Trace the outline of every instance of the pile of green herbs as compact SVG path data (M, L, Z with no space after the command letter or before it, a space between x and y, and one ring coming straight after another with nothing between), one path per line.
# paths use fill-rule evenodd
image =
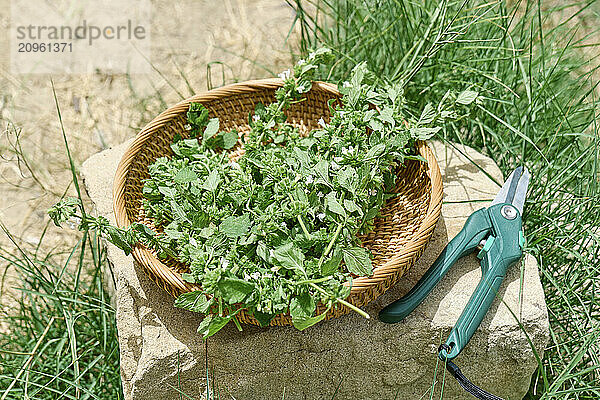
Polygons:
M289 312L295 327L302 330L322 320L328 311L338 302L368 317L364 312L344 300L349 295L353 277L372 275L371 253L360 245L357 235L369 232L385 201L394 195L398 167L407 159L423 159L415 153L415 140L430 138L445 120L455 117L454 106L471 104L478 95L472 91L465 91L456 96L448 92L436 108L428 103L416 119L404 112L405 104L401 85L381 85L362 63L354 67L348 79L340 85L341 100L328 102L330 114L319 119L317 128L302 136L297 127L287 122L285 112L292 105L307 100L303 95L311 89L314 72L330 62L331 50L322 47L297 63L292 71L282 72L283 86L276 91L274 103L266 105L258 104L253 115L249 115L250 132L242 138L245 153L235 160L230 159L228 152L239 141L236 131L219 131L219 118L210 118L208 110L198 103L192 103L187 114L187 131L177 135L172 145L173 156L159 158L149 166L150 177L145 181L143 207L147 216L161 232L157 234L147 225L136 223L126 230L110 227L105 219L89 217L81 222L81 228L94 227L127 252L135 242L141 242L156 250L161 258L171 258L190 266L190 272L183 275L184 280L199 285L203 290L183 294L175 301L177 306L207 315L197 330L205 337L211 336L232 320L239 326L234 316L244 309L264 325L268 325L276 315ZM57 224L72 216L79 205L67 201L52 208L50 213ZM326 306L324 312L316 312L319 301Z

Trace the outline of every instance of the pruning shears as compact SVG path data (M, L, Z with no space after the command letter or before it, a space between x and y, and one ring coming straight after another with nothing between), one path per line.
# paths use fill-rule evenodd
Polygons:
M445 343L441 345L437 356L443 361L448 361L458 356L469 341L484 317L496 295L509 267L521 260L526 243L522 227L522 214L530 177L528 170L523 167L518 167L510 175L489 207L474 212L467 220L461 231L448 244L430 268L408 294L384 308L379 314L379 320L388 323L397 323L410 314L425 298L458 259L479 249L478 257L481 261L482 276L479 283Z

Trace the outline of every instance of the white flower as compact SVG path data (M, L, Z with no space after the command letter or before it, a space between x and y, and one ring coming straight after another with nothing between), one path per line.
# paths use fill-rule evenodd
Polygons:
M377 191L376 189L372 189L369 191L369 195L372 196L373 196L377 195Z
M226 270L229 264L229 261L226 259L222 259L221 264L222 269L225 270Z
M299 66L301 66L307 63L306 62L304 59L299 59L301 60L298 60L297 65Z
M244 275L244 281L249 281L251 279L250 274L249 276L246 272Z
M300 84L301 85L298 85L296 89L298 93L304 93L306 89L305 86Z
M311 184L313 183L314 179L312 175L308 175L306 178L306 184L310 185Z
M342 161L343 159L343 157L335 157L333 158L336 163L338 163Z
M309 61L310 60L314 59L316 56L316 52L311 52L309 55L308 59L309 57Z
M278 272L280 268L278 266L274 266L269 269L273 272Z
M262 276L265 278L272 278L273 276L273 275L269 273L266 273Z
M75 229L80 225L82 220L79 217L75 216L71 216L67 222L68 225L70 229Z
M251 274L250 273L250 277L254 280L256 280L260 279L261 276L259 272L257 272L259 271L255 272Z
M289 79L291 73L289 69L286 70L279 74L278 75L282 80L286 80Z
M193 129L192 128L190 124L186 124L185 126L184 124L184 129L189 131L189 130Z
M280 225L282 229L286 229L288 228L286 223L284 222L283 221Z
M323 118L321 118L318 120L318 124L324 128L326 125L326 124Z
M344 81L342 86L345 88L350 87L351 87L351 85L348 81Z
M269 252L270 257L273 257L274 255L274 250L272 249L270 249Z
M334 170L338 170L340 168L339 164L336 163L335 160L331 163L331 168ZM337 158L339 157L334 157Z
M323 197L324 196L323 192L318 192L317 195L319 197Z
M323 221L323 220L325 217L326 216L325 213L320 213L315 216L321 221Z
M348 153L348 148L343 147L341 151L343 155L347 155Z
M255 114L252 118L254 122L258 121L260 120L260 116Z

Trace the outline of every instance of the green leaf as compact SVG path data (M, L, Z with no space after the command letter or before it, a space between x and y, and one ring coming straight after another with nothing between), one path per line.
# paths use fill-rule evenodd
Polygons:
M332 256L326 261L322 264L320 272L322 276L327 276L332 275L339 270L340 265L342 260L342 253L336 250Z
M393 110L391 107L387 107L382 110L381 111L379 115L379 119L384 122L386 122L393 126L395 126L395 120L393 116Z
M131 253L132 249L131 245L129 244L126 236L121 230L110 225L108 225L105 227L108 238L111 243L120 249L124 251L127 256Z
M291 299L290 304L290 315L292 318L307 317L311 317L314 313L316 309L316 304L314 299L308 291L296 296Z
M345 199L344 202L344 208L350 213L356 212L359 214L357 215L362 215L362 211L354 201L352 200Z
M296 269L304 272L304 261L305 259L304 255L298 248L294 247L293 243L289 243L274 249L272 256L284 267L290 269Z
M337 199L336 200L335 192L330 192L326 197L326 201L327 207L330 211L341 216L346 220L347 214L343 206L339 203Z
M244 301L256 288L255 284L238 278L225 277L218 281L217 286L221 293L223 300L231 304L240 303Z
M176 299L174 304L176 307L186 309L195 312L206 314L209 310L213 302L213 299L208 299L206 295L201 291L192 291L194 292L183 293Z
M372 159L378 157L384 152L386 148L385 144L381 143L379 143L374 146L368 150L365 156L365 159Z
M179 171L175 176L174 178L173 178L175 182L180 183L187 183L192 182L197 180L198 178L197 174L188 167L187 166L179 170Z
M429 103L424 107L424 108L418 121L418 125L425 125L431 123L434 119L436 115L436 112L433 106Z
M467 105L471 104L472 102L476 100L478 96L478 92L470 90L466 90L462 92L457 96L456 102L460 104Z
M234 130L226 132L223 132L222 138L223 142L223 149L228 150L234 147L237 142L238 138L238 132Z
M209 174L204 183L202 186L202 188L211 192L214 192L217 188L221 180L219 173L217 169L213 169Z
M268 327L271 321L275 316L275 314L271 314L265 313L258 311L254 311L253 315L254 317L259 323L261 327Z
M321 321L325 318L327 313L331 309L329 308L320 315L312 317L302 317L292 318L292 321L295 328L302 331L312 326Z
M421 127L417 128L411 128L410 131L411 135L416 139L421 140L427 140L429 139L442 128L440 127L436 127L432 128L426 127Z
M342 249L343 257L347 270L351 273L360 276L372 276L372 263L367 250L363 248L359 247L351 247L353 248Z
M249 214L244 214L241 216L230 216L224 219L219 226L219 231L227 236L227 237L234 238L246 235L251 225L250 217Z
M340 185L341 186L346 189L352 193L356 192L357 186L357 177L356 170L351 166L347 166L341 169L337 175L337 180Z
M207 125L205 131L204 129L203 140L205 141L211 138L218 132L219 128L219 122L218 118L211 118Z
M316 173L317 176L316 183L321 183L327 186L331 186L331 184L329 178L329 163L325 160L321 159L323 160L318 161L313 168Z
M200 103L190 103L189 109L187 113L187 119L190 124L195 132L197 132L201 129L205 127L208 122L208 118L209 114L208 110Z
M224 317L212 314L205 317L199 326L197 332L201 334L204 340L205 339L213 335L223 328L223 327L235 317L235 314Z

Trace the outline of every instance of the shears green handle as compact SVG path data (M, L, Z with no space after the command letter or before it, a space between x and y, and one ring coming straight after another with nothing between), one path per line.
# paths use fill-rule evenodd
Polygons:
M384 308L378 316L382 322L393 323L401 321L419 305L459 258L473 252L485 241L484 245L478 255L481 260L482 278L450 334L439 355L443 359L452 359L457 356L468 342L486 314L496 295L509 267L521 258L524 241L521 216L518 210L510 204L504 203L476 211L468 219L459 234L451 240L431 267L409 293L402 298Z

